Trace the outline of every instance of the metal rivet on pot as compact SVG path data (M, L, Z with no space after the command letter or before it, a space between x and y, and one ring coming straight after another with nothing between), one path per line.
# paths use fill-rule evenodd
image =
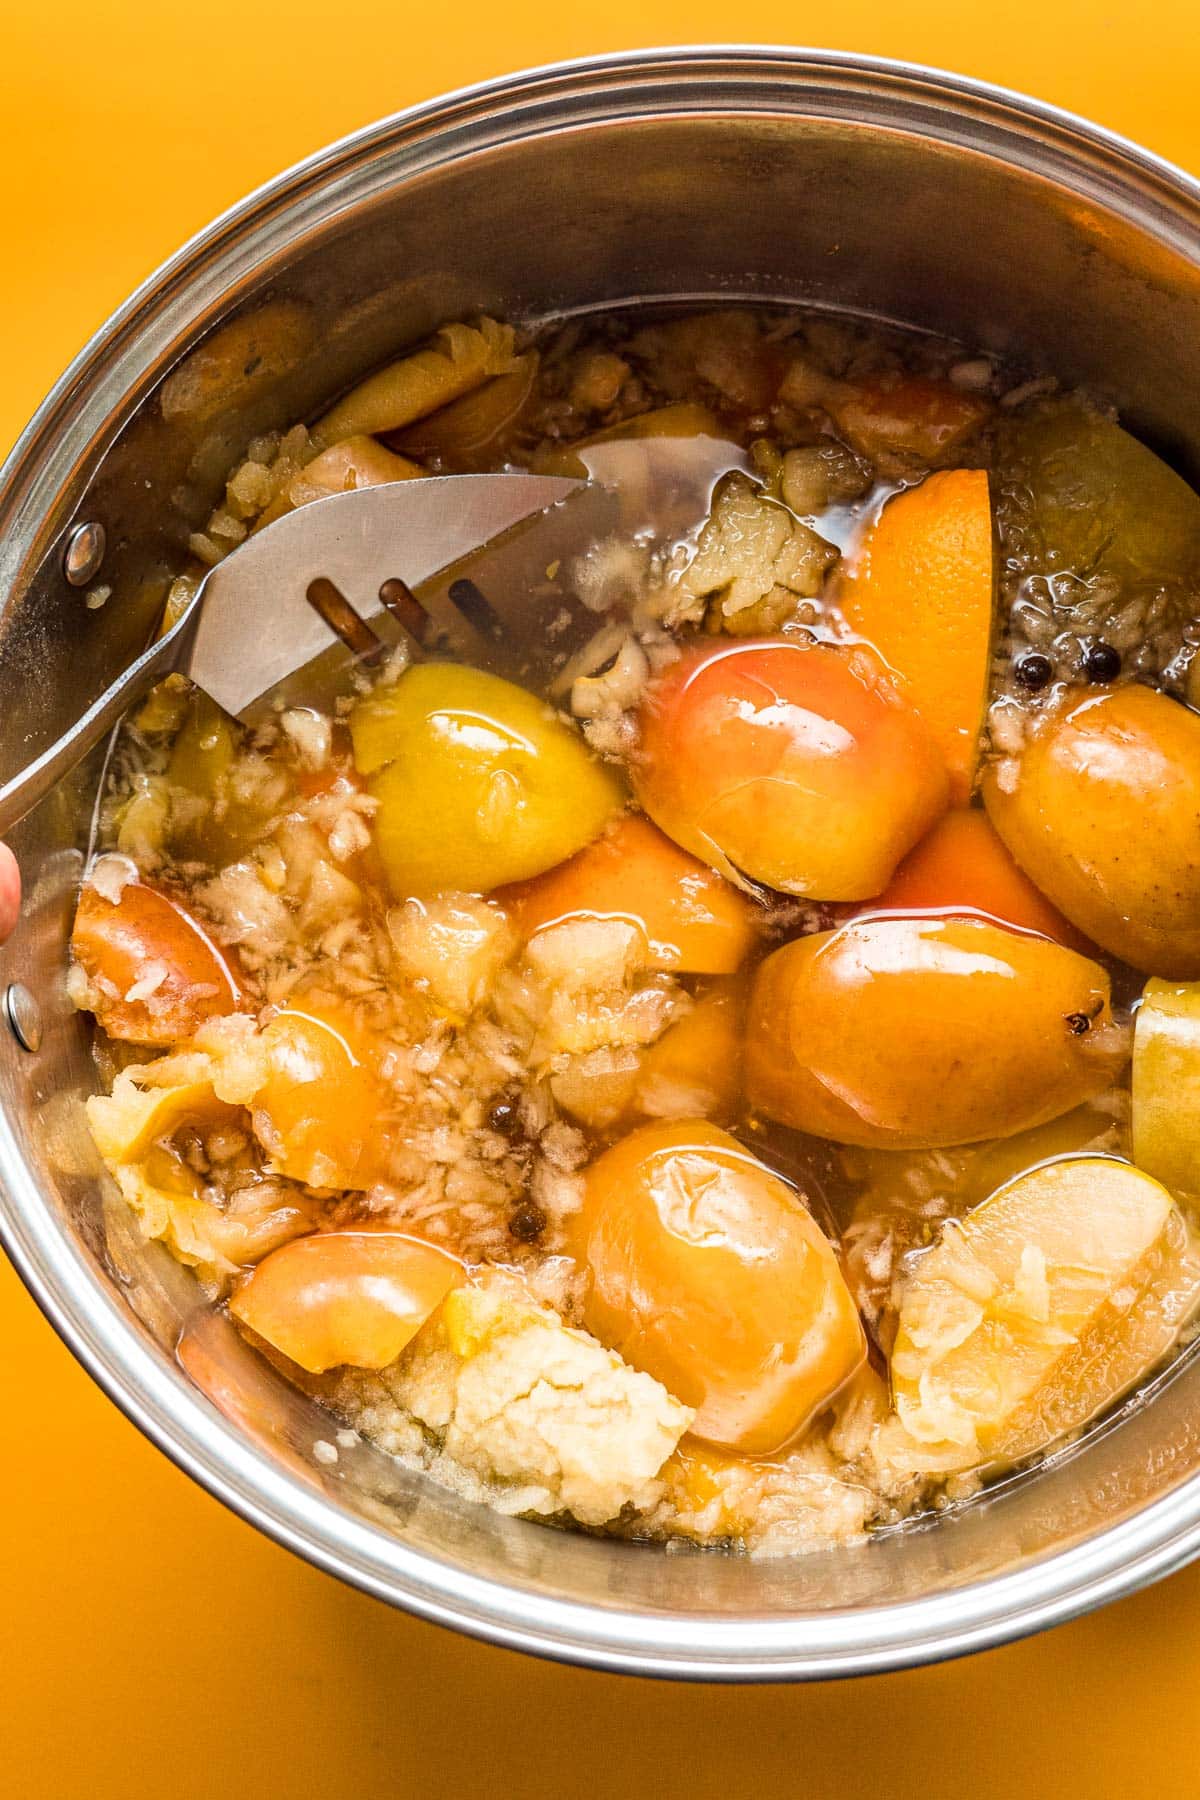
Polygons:
M106 536L104 528L99 522L92 521L75 526L68 535L63 557L64 572L67 580L72 586L81 587L91 582L100 570L106 547Z
M39 1005L30 990L21 982L12 982L7 987L4 998L4 1011L9 1027L22 1048L31 1053L39 1049L42 1038L42 1023Z

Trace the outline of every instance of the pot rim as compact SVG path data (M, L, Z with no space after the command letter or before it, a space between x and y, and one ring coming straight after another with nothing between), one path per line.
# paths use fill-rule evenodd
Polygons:
M542 1597L495 1578L473 1576L352 1517L272 1464L151 1346L41 1198L6 1116L0 1124L0 1240L33 1298L63 1341L120 1410L177 1465L246 1521L325 1571L423 1618L499 1645L608 1671L729 1681L817 1679L902 1668L985 1649L1071 1618L1179 1568L1200 1550L1200 1475L1126 1520L1021 1569L921 1600L768 1619L658 1616ZM283 172L218 217L150 275L88 341L41 404L0 470L0 503L31 545L39 529L30 489L50 472L79 471L79 445L67 456L71 425L87 424L83 396L118 379L122 341L268 212L281 213L386 147L483 131L489 119L507 139L516 123L536 131L543 109L591 93L597 120L655 98L657 115L712 106L715 88L729 111L795 111L820 86L853 105L893 105L887 124L983 149L1063 177L1127 211L1140 198L1139 222L1200 259L1200 183L1152 152L1066 111L981 81L898 61L802 47L702 45L633 51L555 63L469 86L409 108L347 136ZM0 585L18 568L11 553L0 556Z

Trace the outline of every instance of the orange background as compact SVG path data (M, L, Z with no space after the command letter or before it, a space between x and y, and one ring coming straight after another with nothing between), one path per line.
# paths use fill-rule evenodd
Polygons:
M299 1563L222 1510L146 1444L75 1366L5 1266L0 1270L0 1791L12 1800L122 1800L146 1792L172 1800L243 1794L258 1800L392 1796L701 1800L738 1793L909 1800L952 1789L973 1796L1191 1796L1200 1748L1200 1565L1145 1593L1041 1639L939 1669L811 1688L719 1689L661 1685L562 1669L470 1643L388 1611ZM792 23L800 41L924 61L1014 86L1089 115L1200 171L1200 12L1194 0L1148 0L1135 10L1114 0L839 0L834 9L745 10L701 0L584 0L553 10L538 0L461 0L419 8L410 0L210 0L184 8L177 0L0 0L0 212L5 250L0 288L0 447L6 447L81 341L156 263L219 210L289 163L373 118L451 87L541 61L636 45L778 36Z

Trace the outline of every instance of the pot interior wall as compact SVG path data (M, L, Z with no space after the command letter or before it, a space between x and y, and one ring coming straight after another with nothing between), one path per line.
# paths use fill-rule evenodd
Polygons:
M542 99L474 123L467 108L439 134L413 127L380 134L265 204L253 230L236 221L193 257L190 273L153 291L45 419L0 501L4 603L0 619L0 775L65 727L146 637L172 563L218 492L223 471L255 432L302 418L358 373L445 318L483 310L526 318L631 300L757 296L862 311L954 334L1094 386L1185 469L1200 470L1200 426L1191 400L1200 350L1200 278L1179 224L1149 189L1119 214L1105 169L1083 162L1068 179L1054 148L1001 119L964 149L961 125L931 107L917 122L884 92L867 104L782 82L751 106L740 84L665 118L657 90L632 78L620 92L570 108ZM297 1478L436 1559L551 1596L653 1614L776 1615L915 1599L1029 1562L1128 1516L1200 1467L1200 1372L1181 1366L1151 1408L1137 1408L1084 1445L931 1528L903 1531L856 1550L772 1564L631 1550L481 1513L363 1449L326 1471L310 1455L324 1423L218 1321L200 1322L191 1279L112 1214L107 1246L99 1192L79 1128L79 1097L92 1084L83 1031L64 998L65 935L96 776L95 763L24 825L17 840L31 895L30 917L0 958L0 980L24 979L43 1002L47 1039L36 1057L0 1043L6 1151L31 1171L76 1282L104 1287L106 1307L132 1308L171 1369L181 1326L190 1376ZM60 577L57 546L67 521L99 516L109 529L108 604L91 612ZM169 376L197 336L253 317L245 358L205 386L203 362Z

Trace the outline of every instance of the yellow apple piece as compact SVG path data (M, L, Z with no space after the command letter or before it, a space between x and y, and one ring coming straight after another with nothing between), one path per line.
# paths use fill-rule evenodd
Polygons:
M947 1222L935 1247L919 1260L902 1298L890 1369L897 1417L924 1466L943 1470L1011 1463L1042 1450L1064 1433L1079 1428L1136 1383L1168 1349L1200 1291L1200 1266L1185 1218L1167 1190L1147 1174L1116 1159L1086 1156L1047 1163L1001 1188L960 1222Z

